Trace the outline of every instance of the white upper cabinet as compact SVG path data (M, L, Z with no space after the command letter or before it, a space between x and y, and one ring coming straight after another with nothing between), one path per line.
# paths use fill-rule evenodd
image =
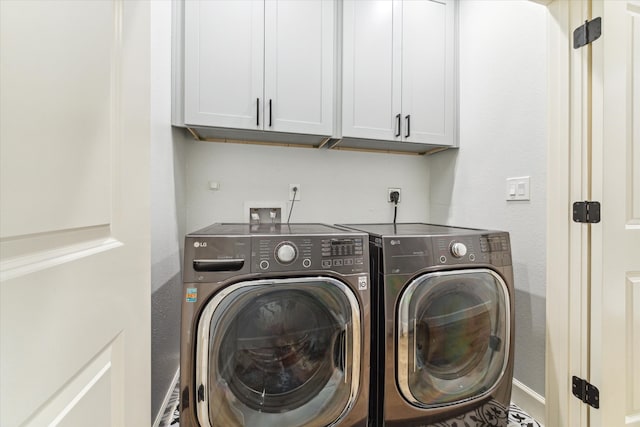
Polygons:
M304 134L329 135L333 133L334 78L335 0L233 0L185 1L184 88L184 120L186 125L286 132Z
M333 131L334 100L335 2L331 0L266 0L265 29L265 129L286 132L331 135Z
M264 29L264 5L263 1L241 0L233 1L185 1L185 46L184 51L185 69L185 123L192 125L213 126L248 129L259 129L258 120L263 118L263 113L258 110L263 97Z
M392 1L344 0L342 137L346 137L451 146L455 145L456 113L455 20L455 4L453 0L398 0Z
M370 1L366 0L345 0L343 6L343 112L342 136L374 139L391 140L399 137L396 116L401 113L400 45L401 37L394 22L394 9L399 5L387 0Z

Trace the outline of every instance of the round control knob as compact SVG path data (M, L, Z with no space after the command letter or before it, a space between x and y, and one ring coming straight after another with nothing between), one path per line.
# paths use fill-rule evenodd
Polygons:
M451 245L450 250L451 254L455 257L457 258L461 258L465 256L467 252L467 248L465 244L460 242L456 242Z
M275 256L278 261L283 264L289 264L295 260L297 253L296 249L294 245L290 243L281 243L276 249Z

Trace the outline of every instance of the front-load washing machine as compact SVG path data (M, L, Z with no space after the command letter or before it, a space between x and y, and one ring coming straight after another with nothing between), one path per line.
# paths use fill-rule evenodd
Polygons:
M514 288L509 233L503 232L452 227L418 223L414 224L362 224L342 226L369 234L373 288L371 382L372 390L370 413L371 425L412 427L425 426L507 426L513 373L514 335Z
M215 224L186 236L182 309L180 395L180 427L229 427L366 426L368 421L369 367L370 337L370 298L368 236L361 232L347 231L321 224L261 225L239 224Z

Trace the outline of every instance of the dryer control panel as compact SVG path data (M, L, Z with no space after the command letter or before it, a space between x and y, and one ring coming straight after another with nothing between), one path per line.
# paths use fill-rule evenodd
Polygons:
M497 266L504 266L511 265L511 257L509 237L508 233L495 233L491 234L448 236L436 236L432 238L434 261L436 265L451 265L467 263L478 263L491 264Z
M511 265L511 257L509 235L504 232L493 232L489 233L466 233L430 236L395 236L374 240L374 248L382 246L384 253L384 274L410 274L428 267L459 265L489 264L499 267Z

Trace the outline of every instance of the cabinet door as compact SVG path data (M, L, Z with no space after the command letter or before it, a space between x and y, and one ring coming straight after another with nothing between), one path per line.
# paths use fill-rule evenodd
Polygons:
M401 114L400 93L400 68L401 36L399 25L401 2L358 0L345 0L343 5L344 9L343 54L343 85L342 134L346 137L389 140L399 139L400 131L396 117Z
M402 24L403 34L402 57L402 91L403 139L409 142L454 145L455 139L455 94L454 83L456 78L454 65L455 5L452 0L427 0L415 1L403 1L402 8Z
M285 132L329 135L333 133L334 74L335 0L265 0L265 101L264 106L265 122L264 129Z
M264 2L253 0L218 0L214 1L185 1L185 123L193 125L214 126L249 129L258 129L262 128L263 118L260 109L263 103L264 9Z

